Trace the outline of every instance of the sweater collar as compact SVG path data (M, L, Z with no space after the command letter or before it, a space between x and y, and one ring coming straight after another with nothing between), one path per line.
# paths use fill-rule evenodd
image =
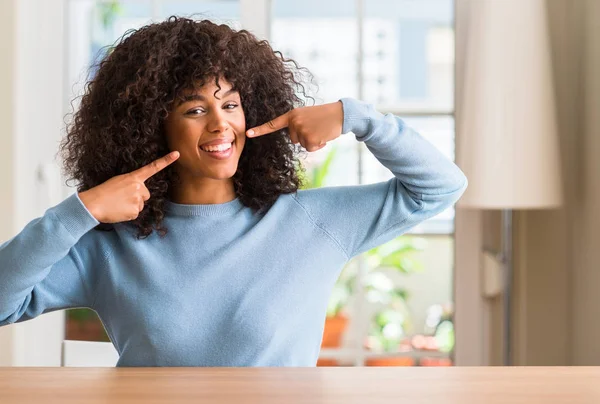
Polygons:
M166 209L169 214L180 216L203 216L207 217L212 216L221 216L234 214L240 211L244 206L238 198L231 201L219 204L179 204L171 201L167 201Z

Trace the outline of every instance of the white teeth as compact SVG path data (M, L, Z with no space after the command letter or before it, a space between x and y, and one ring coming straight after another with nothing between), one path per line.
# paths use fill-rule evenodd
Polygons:
M227 143L225 144L221 144L213 146L201 146L201 149L208 152L220 152L225 151L231 148L232 147L232 143Z

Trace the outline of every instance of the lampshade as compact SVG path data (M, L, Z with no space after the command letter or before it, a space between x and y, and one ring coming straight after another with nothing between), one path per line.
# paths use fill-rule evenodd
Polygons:
M469 178L469 186L457 206L496 209L552 208L562 204L561 175L556 121L551 59L545 0L471 0L471 13L467 22L467 42L464 77L464 88L458 101L460 109L457 163Z

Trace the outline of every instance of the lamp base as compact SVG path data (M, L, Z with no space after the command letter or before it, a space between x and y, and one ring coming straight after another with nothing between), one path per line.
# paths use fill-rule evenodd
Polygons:
M511 328L513 270L513 209L504 209L502 212L502 258L504 266L503 310L503 366L512 366L512 359Z

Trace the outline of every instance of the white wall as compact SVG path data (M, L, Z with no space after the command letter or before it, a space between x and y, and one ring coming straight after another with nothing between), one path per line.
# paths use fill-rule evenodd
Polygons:
M0 192L0 241L9 238L13 231L12 212L14 208L14 195L12 191L14 186L13 173L13 139L12 134L14 130L13 101L15 90L13 81L14 65L11 55L15 54L14 16L16 12L15 1L4 1L0 7L0 54L8 56L0 58ZM0 331L0 365L7 365L12 363L12 350L2 348L12 346L12 333Z
M61 135L63 110L63 54L64 0L3 0L0 4L0 48L3 56L0 65L0 129L0 148L2 155L0 162L0 188L2 192L0 199L0 240L5 241L22 229L30 220L41 215L49 207L59 202L55 197L51 198L46 185L39 180L40 168L45 167L46 171L55 173L54 178L46 176L52 184L60 183L55 156ZM64 313L54 313L26 323L0 328L0 365L22 365L51 366L60 364L60 343L64 337Z

